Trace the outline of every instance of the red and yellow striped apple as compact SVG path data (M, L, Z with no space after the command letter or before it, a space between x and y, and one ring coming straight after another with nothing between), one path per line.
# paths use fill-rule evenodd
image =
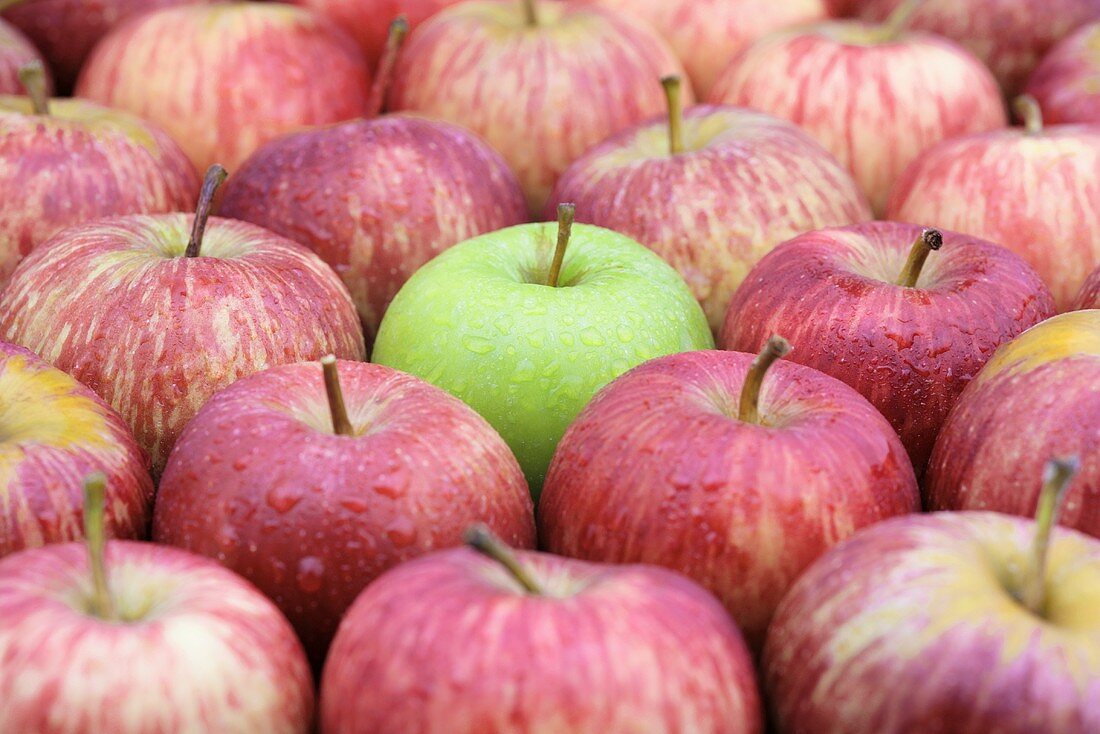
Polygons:
M44 59L29 39L15 27L0 18L0 95L12 94L17 95L24 94L23 86L20 80L20 69L29 63L35 62L44 63ZM46 94L52 93L53 85L52 79L47 71L45 75Z
M277 364L316 359L330 352L347 359L363 359L365 348L354 304L338 276L308 249L253 225L232 220L207 217L218 179L216 166L206 178L196 214L136 215L105 220L63 231L25 259L0 297L0 338L28 347L92 388L122 415L149 456L155 477L159 474L180 431L212 394L241 377Z
M443 733L450 734L535 734L540 733L601 734L642 731L705 734L759 734L764 729L751 659L735 626L711 595L678 574L654 567L591 564L540 553L512 552L482 528L471 533L469 542L489 558L464 548L438 552L393 569L364 591L341 624L323 675L320 721L325 734Z
M643 23L583 1L549 2L545 0L474 0L442 11L415 30L400 57L390 98L390 109L410 111L458 123L480 135L501 154L517 174L533 214L540 212L558 176L588 149L613 134L664 110L664 98L658 79L665 74L683 74L682 66L662 39Z
M153 530L155 540L209 556L256 584L290 619L318 671L341 617L362 589L388 568L435 549L459 545L466 527L482 521L514 546L534 548L535 532L532 501L520 467L503 440L479 415L456 398L410 375L377 365L328 359L323 362L279 366L243 379L214 396L187 426L171 455L159 485Z
M23 348L0 342L0 494L5 498L0 510L0 557L27 548L83 538L81 482L88 473L101 472L107 480L106 534L116 538L145 538L152 512L153 486L143 456L122 419L91 390Z
M1039 107L1030 97L1020 97L1017 102L1026 126L948 140L921 154L896 182L886 209L887 217L898 221L927 222L1002 244L1024 258L1040 275L1052 291L1058 310L1068 309L1089 272L1100 263L1100 126L1076 125L1044 127Z
M540 540L547 551L591 561L658 564L685 574L717 595L756 649L760 646L774 608L798 575L829 547L867 525L921 508L918 488L906 451L889 424L863 397L844 384L813 369L789 362L771 363L788 349L782 339L771 339L759 357L734 352L698 351L655 359L632 370L599 393L566 432L554 456L539 504Z
M1040 496L1042 468L1046 457L1069 455L1080 456L1080 467L1067 496L1060 523L1100 538L1100 309L1067 313L1042 322L1001 347L965 390L944 425L929 464L927 491L930 510L989 510L1027 516L1033 515Z
M724 348L740 351L756 350L771 333L784 333L797 347L790 359L816 368L855 388L888 418L908 451L918 478L922 477L939 429L961 392L1001 344L1054 313L1052 297L1037 274L1015 254L995 244L964 235L893 222L877 222L804 234L771 251L752 271L732 299L720 342Z
M624 233L650 248L680 272L703 307L713 332L719 331L731 296L753 265L774 246L804 231L870 220L869 205L845 169L813 139L787 121L744 109L704 105L694 106L681 115L675 78L665 79L670 91L670 119L647 122L619 134L587 153L568 168L557 183L543 216L549 219L559 202L574 202L578 220Z
M1043 59L1028 79L1025 91L1036 99L1049 123L1064 124L1081 123L1100 124L1100 21L1082 27L1056 45Z
M329 20L311 11L281 3L229 2L168 8L144 15L115 29L95 47L79 77L75 93L107 105L127 110L157 123L174 137L200 171L217 162L233 170L262 143L297 129L352 119L365 113L371 73L354 41Z
M878 215L882 213L890 187L902 170L925 149L946 138L1003 127L1007 123L1001 94L991 73L975 58L951 41L929 34L903 31L898 25L905 19L899 16L881 26L857 21L837 21L771 34L743 51L721 76L710 96L711 102L755 108L788 119L803 127L850 169Z

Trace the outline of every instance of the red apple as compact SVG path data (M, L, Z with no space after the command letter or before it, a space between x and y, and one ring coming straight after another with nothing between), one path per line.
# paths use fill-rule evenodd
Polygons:
M1001 94L990 72L975 58L956 44L934 35L900 30L904 19L899 15L881 26L857 21L835 21L769 35L748 48L734 60L716 84L710 101L754 108L791 120L811 133L850 170L879 215L883 210L890 187L902 170L924 150L943 139L1004 127L1006 120Z
M1100 309L1100 266L1098 266L1085 281L1079 294L1078 295L1073 308L1077 310L1088 309Z
M1100 124L1100 21L1082 27L1059 43L1045 56L1028 79L1025 91L1037 100L1048 122L1061 124L1070 123Z
M331 352L348 359L363 359L365 349L357 315L348 292L334 272L306 248L246 222L206 217L222 170L214 166L203 187L197 214L137 215L101 221L63 231L25 259L0 297L0 338L26 346L89 386L124 416L158 476L180 431L209 397L238 378L277 364L316 359Z
M1058 310L1068 309L1089 272L1100 263L1100 126L1043 126L1039 108L1031 98L1023 97L1016 101L1027 126L948 140L920 155L898 180L887 205L887 217L898 221L929 222L1002 244L1024 258L1040 275L1053 293Z
M1018 94L1028 75L1052 45L1091 19L1100 18L1100 0L922 0L908 24L914 29L937 34L951 39L971 51L991 69L1008 95ZM907 0L857 0L864 18L875 20L885 18Z
M103 526L103 475L86 483L85 525L88 529L87 550L76 542L25 551L0 560L0 706L0 731L42 734L145 734L151 732L261 732L273 734L305 734L310 731L314 697L307 661L291 627L272 604L251 585L211 561L175 549L129 541L104 542Z
M938 431L962 390L1001 344L1054 313L1052 297L1036 273L1018 257L1003 247L969 236L892 222L877 222L804 234L776 248L755 267L732 299L720 342L725 348L740 351L755 350L772 333L784 333L798 348L790 358L840 379L860 392L891 422L908 451L919 480L923 474Z
M1001 347L965 390L944 425L929 464L927 488L930 508L938 510L990 510L1020 515L1034 515L1040 493L1042 467L1047 456L1078 455L1082 464L1067 496L1060 523L1100 538L1100 374L1100 309L1063 314L1043 322Z
M79 539L83 536L81 522L83 499L79 492L81 480L92 471L104 473L107 483L106 533L112 537L145 538L152 511L153 485L145 466L145 459L122 419L91 390L23 348L0 342L0 494L5 498L0 508L0 556L45 544Z
M316 363L285 365L242 379L213 397L190 423L172 453L159 486L153 530L154 540L210 556L256 584L289 617L318 671L342 615L363 588L386 569L435 549L461 544L465 528L484 521L511 544L534 548L535 532L531 498L520 467L501 437L478 415L458 399L410 375L377 365L329 360L322 367Z
M631 14L653 27L666 39L683 63L695 92L702 99L708 95L719 75L736 55L751 43L770 32L825 19L828 3L824 0L703 0L594 0L604 6L625 14Z
M96 43L113 28L142 13L169 6L210 2L212 0L13 0L0 4L9 6L3 13L6 20L20 28L45 55L56 74L60 88L66 92L71 89L86 58Z
M739 632L712 596L683 577L658 568L591 564L538 553L511 552L484 529L471 533L470 542L491 558L465 548L441 551L393 569L359 596L341 625L323 675L320 723L325 734L429 734L534 734L544 732L587 734L645 731L702 734L758 734L763 727L752 665Z
M764 677L775 731L785 734L860 734L949 732L955 734L1092 734L1100 730L1100 541L1067 529L1051 529L1052 493L1065 486L1069 465L1053 471L1040 523L995 513L940 513L899 518L871 527L830 551L800 578L775 615L765 648Z
M25 94L19 75L20 69L27 64L34 62L44 63L42 56L29 39L14 26L0 18L0 94ZM52 80L47 73L45 77L46 95L51 94L53 87Z
M577 158L610 135L663 111L664 99L658 78L666 74L683 74L682 67L664 41L643 23L584 2L547 2L543 0L474 0L444 10L416 29L400 57L390 98L390 110L407 110L461 124L480 135L502 155L519 177L531 213L540 212L557 177Z
M744 109L703 105L690 108L681 117L676 91L670 91L672 115L670 121L654 120L622 132L585 155L567 169L555 187L544 215L549 219L559 202L575 202L578 220L622 232L650 248L680 272L703 307L713 331L720 330L731 295L754 264L775 245L805 231L869 220L872 214L863 196L844 168L805 133L786 121ZM665 80L672 90L678 82L671 78Z
M180 148L163 130L132 115L81 100L47 98L41 66L25 66L22 71L32 98L0 96L0 191L5 192L0 198L0 289L22 258L61 229L110 215L170 212L193 209L199 182L194 168Z
M709 351L683 353L646 362L607 386L568 429L555 454L539 502L540 541L548 551L592 561L657 564L683 573L719 596L754 648L758 648L775 607L798 575L829 547L864 526L921 508L918 488L905 449L885 419L858 393L830 376L790 362L771 363L789 348L782 339L771 339L755 362L750 354Z
M170 8L143 15L115 29L100 42L89 57L77 83L76 94L143 116L167 129L201 170L217 162L233 170L262 143L300 128L337 122L360 116L366 109L371 73L355 43L329 19L304 9L280 3L232 2Z

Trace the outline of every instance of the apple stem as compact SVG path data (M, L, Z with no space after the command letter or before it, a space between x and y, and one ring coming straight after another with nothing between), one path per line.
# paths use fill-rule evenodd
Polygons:
M185 253L186 258L194 258L200 255L205 230L211 211L214 197L217 190L227 177L227 172L221 165L215 163L207 169L200 192L195 216L189 241Z
M764 378L769 369L776 361L790 353L792 348L789 342L781 336L773 335L767 341L759 354L753 361L746 375L741 391L739 404L738 417L742 422L760 424L759 407L759 398Z
M526 26L535 27L539 25L538 14L536 4L536 0L521 0L525 19Z
M0 12L3 12L10 8L15 6L25 1L23 0L0 0Z
M83 481L84 504L83 516L86 548L93 582L90 612L101 619L110 620L117 619L114 603L108 585L105 554L106 541L104 527L106 478L103 473L97 472L87 476Z
M905 0L890 13L881 26L881 41L886 42L894 41L904 31L912 17L925 0Z
M379 116L382 112L385 102L386 94L392 82L394 69L400 49L409 31L409 25L405 15L399 15L390 24L385 47L379 65L377 73L371 88L366 110L366 117L371 118Z
M1031 555L1032 566L1024 581L1019 598L1022 604L1036 615L1042 616L1045 604L1046 570L1046 562L1053 528L1056 523L1066 491L1079 466L1079 460L1075 457L1051 459L1044 467L1043 486L1039 496L1035 519L1036 526Z
M569 243L572 225L575 217L575 205L571 203L560 203L557 208L558 220L558 230L556 247L547 280L547 285L551 287L558 287L560 273L566 249Z
M1032 136L1041 134L1043 130L1043 121L1041 108L1039 103L1035 97L1029 94L1023 94L1016 97L1013 101L1013 107L1017 116L1023 121L1027 135Z
M37 115L49 115L49 97L47 90L46 72L43 63L37 59L26 63L19 67L18 74L18 79L31 100L33 112Z
M682 88L681 78L677 75L671 75L662 78L661 83L664 89L667 102L669 125L669 147L671 156L684 152L682 131L683 109L681 92Z
M353 436L355 432L348 417L339 379L337 361L335 355L329 354L320 360L323 370L325 387L333 426L333 430L336 435Z
M544 591L528 570L519 561L511 548L493 534L489 528L481 523L469 527L465 534L465 544L503 566L520 585L527 592L534 595L543 595Z
M911 246L907 260L897 281L898 287L911 288L915 287L929 254L933 251L939 250L943 244L942 233L938 229L924 229Z

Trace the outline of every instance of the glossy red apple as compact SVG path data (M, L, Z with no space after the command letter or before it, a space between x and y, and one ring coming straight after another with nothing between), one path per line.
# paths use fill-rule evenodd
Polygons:
M107 488L106 533L112 537L145 538L152 512L153 486L143 456L122 419L91 390L23 348L0 342L0 494L5 498L0 507L0 556L46 544L83 538L81 482L88 473L99 472L105 476Z
M624 375L599 393L568 430L555 453L539 504L540 540L547 551L592 561L655 564L682 572L717 595L755 648L759 648L774 608L800 573L828 548L864 526L921 508L917 484L904 448L886 420L858 392L811 368L788 362L773 362L789 348L783 339L772 338L756 361L750 354L710 351L690 352L652 360Z
M538 553L512 552L483 529L472 532L470 542L490 558L465 548L442 551L397 567L366 589L350 609L334 642L322 681L321 728L327 734L429 734L532 734L555 731L576 734L641 731L705 734L760 734L763 725L751 660L735 626L712 596L680 575L652 567L591 564Z
M140 115L162 126L176 139L200 171L217 162L233 170L261 144L294 130L360 117L366 109L371 74L356 44L329 19L308 10L280 3L234 2L168 8L144 15L115 29L96 46L79 77L76 94Z
M1000 91L990 72L966 50L939 36L902 30L904 12L880 26L858 21L837 21L771 34L748 48L731 63L710 94L711 102L755 108L788 119L803 127L850 169L878 215L882 213L891 186L903 169L923 151L943 139L1002 127L1007 123Z
M101 221L63 231L25 259L0 297L0 338L28 347L92 388L125 417L158 476L179 433L211 395L241 377L274 365L318 358L331 352L348 359L363 359L365 349L357 315L348 292L334 272L308 249L256 226L232 220L207 217L217 184L226 172L214 166L204 185L196 214L138 215Z
M1077 455L1081 465L1067 495L1060 523L1100 538L1100 324L1100 309L1068 313L1046 320L1001 347L974 380L967 386L943 427L929 464L927 492L931 510L989 510L1027 516L1033 515L1040 496L1042 467L1047 456Z
M1085 281L1073 307L1075 310L1090 309L1096 309L1100 308L1100 266L1098 266Z
M565 171L552 192L544 217L550 219L558 203L574 202L579 220L622 232L650 248L680 272L701 304L715 333L721 328L730 297L750 269L772 247L804 231L871 220L870 207L845 169L810 137L787 121L744 109L705 105L694 106L681 115L676 78L665 78L670 91L670 119L649 121L623 132L588 152Z
M539 214L557 177L592 146L628 127L661 112L665 106L659 77L669 74L683 74L683 68L665 42L651 29L636 20L581 1L551 2L544 0L473 0L444 10L419 27L411 37L398 62L388 108L410 111L464 125L499 151L518 176L532 214Z
M64 228L111 215L172 212L193 209L199 184L194 167L173 140L157 127L134 116L82 100L46 98L42 66L25 66L22 72L32 98L0 96L0 214L0 290L18 263L33 249Z
M964 235L892 222L876 222L804 234L776 248L753 269L732 300L719 344L736 351L756 350L771 333L784 333L797 347L790 359L816 368L855 388L884 414L899 434L920 480L939 429L960 393L1000 345L1054 313L1052 297L1036 273L1016 255L995 244Z
M28 63L37 62L44 64L44 60L31 41L13 25L0 18L0 94L11 94L20 95L25 93L19 77L19 70ZM47 96L52 92L53 84L48 72L45 76Z
M187 427L173 451L159 485L153 539L209 556L253 582L287 614L318 671L342 615L367 583L391 567L432 550L461 544L465 528L482 521L514 546L534 548L535 532L531 498L522 471L503 440L480 416L456 398L412 376L379 365L331 360L311 363L280 366L243 379L213 397Z
M301 645L279 611L251 585L209 560L163 546L129 541L105 542L103 529L104 477L92 475L86 483L85 518L87 544L69 543L25 551L0 560L0 698L0 731L40 734L145 734L149 732L199 732L305 734L310 731L314 700L312 681Z
M945 141L919 156L897 181L887 205L887 218L901 221L928 222L1002 244L1024 258L1041 276L1051 290L1059 311L1068 309L1089 272L1100 264L1100 140L1100 126L1076 125L1043 127L1039 106L1029 97L1016 100L1026 126Z
M954 734L1090 734L1100 730L1100 541L1068 529L1052 528L1059 494L1073 468L1060 462L1050 471L1038 522L996 513L969 512L914 515L875 525L830 551L802 576L780 606L770 627L764 658L764 678L775 731L787 734L918 732L950 732Z
M1100 124L1100 21L1082 27L1059 43L1045 56L1028 79L1025 91L1037 100L1047 121L1056 124L1077 123Z

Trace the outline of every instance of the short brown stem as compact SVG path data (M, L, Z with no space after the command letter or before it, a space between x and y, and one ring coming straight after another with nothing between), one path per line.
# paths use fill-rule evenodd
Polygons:
M331 415L333 430L336 435L349 436L354 435L354 429L348 417L339 379L337 361L335 356L330 354L320 360L323 370L326 393Z
M669 149L672 156L683 152L683 145L682 124L683 118L682 91L682 81L678 75L671 75L662 78L661 83L664 89L667 103L669 126Z
M486 525L479 524L469 527L465 534L465 544L474 549L503 566L524 590L531 594L540 595L544 593L541 587L527 568L522 565L516 557L512 549L493 534Z
M390 24L385 47L371 88L366 111L366 116L372 118L380 115L385 104L385 99L393 78L393 72L399 53L402 44L409 31L409 25L405 16L399 15Z
M220 164L213 164L207 170L200 192L190 237L185 253L186 258L194 258L200 256L205 229L211 212L215 194L228 175L226 171Z
M1023 94L1013 99L1013 108L1017 116L1024 124L1026 133L1032 136L1041 134L1044 126L1041 107L1037 99L1029 94Z
M0 0L0 14L10 8L20 4L26 0Z
M90 601L90 612L97 617L107 620L117 620L114 602L109 590L105 554L106 543L104 526L106 481L104 474L97 472L87 476L83 481L84 504L83 520L84 524L85 542L92 579L92 593Z
M1035 534L1031 551L1031 565L1020 588L1019 598L1022 604L1039 617L1044 615L1046 596L1046 562L1053 528L1057 523L1059 513L1069 484L1079 467L1079 460L1075 457L1053 459L1047 463L1044 470L1043 485L1038 502L1035 519Z
M569 243L572 225L575 217L575 206L571 203L563 203L558 205L557 211L558 217L558 225L557 242L547 279L547 285L551 287L557 287L559 282L560 274L565 253Z
M37 115L50 115L47 79L45 69L42 61L34 60L23 64L18 71L18 79L31 100L33 112Z
M537 0L521 0L526 25L530 27L536 27L539 23L537 8Z
M911 246L907 260L897 280L897 285L906 288L915 288L929 254L933 251L939 250L943 244L942 232L935 229L925 229L915 240Z
M915 13L925 1L923 0L905 0L892 11L880 26L881 30L880 39L883 43L896 40L905 29Z
M744 380L740 396L738 417L742 422L760 424L759 405L760 393L766 373L775 362L790 353L792 347L787 340L780 336L774 335L768 339L760 353L753 361Z

